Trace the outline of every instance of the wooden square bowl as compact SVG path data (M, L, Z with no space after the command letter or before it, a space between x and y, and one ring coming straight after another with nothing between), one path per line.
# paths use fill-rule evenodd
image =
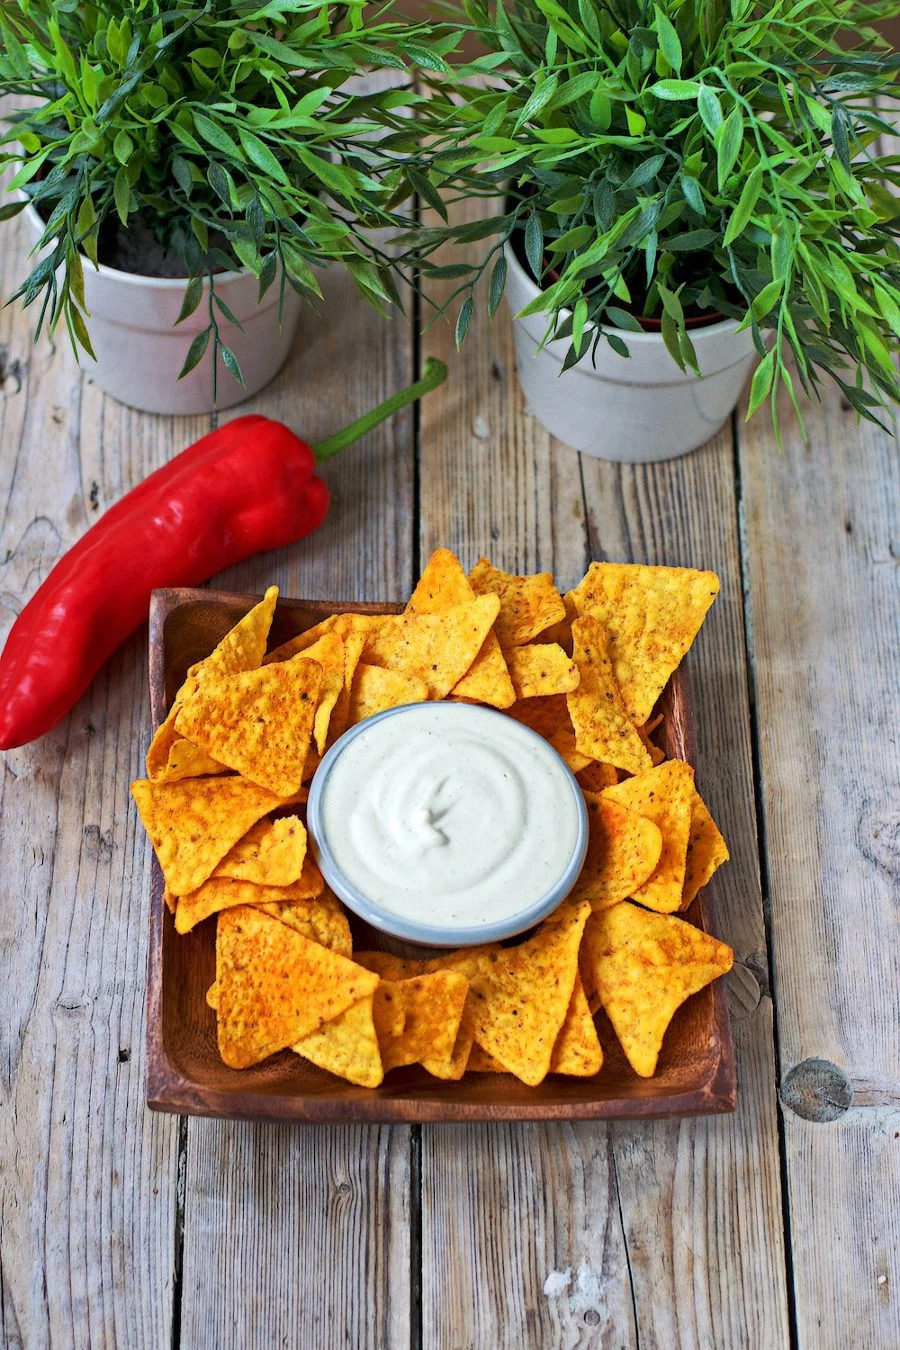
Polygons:
M718 980L687 1001L677 1013L666 1035L656 1075L648 1081L632 1071L604 1014L597 1015L605 1063L596 1078L550 1075L534 1089L509 1076L475 1072L454 1083L433 1078L418 1065L391 1071L377 1090L360 1088L335 1077L286 1050L247 1070L232 1070L220 1060L216 1040L216 1016L204 999L215 975L215 923L207 920L188 935L179 936L164 902L162 874L154 858L152 884L147 1018L148 1062L147 1101L151 1109L228 1118L322 1122L416 1122L665 1117L733 1111L735 1104L735 1071L724 981ZM204 657L260 597L191 589L155 591L150 614L150 673L153 725L159 726L190 665ZM271 649L335 612L398 613L403 607L279 599L270 636ZM685 675L677 671L660 699L660 743L668 756L693 761L689 696ZM706 931L716 933L709 900L703 889L689 912L690 920ZM385 946L386 940L350 915L355 948Z

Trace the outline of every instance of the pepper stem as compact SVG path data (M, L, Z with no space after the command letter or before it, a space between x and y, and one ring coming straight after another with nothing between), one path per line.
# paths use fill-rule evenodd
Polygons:
M441 361L430 356L426 362L424 373L420 379L394 395L341 430L312 447L318 464L326 461L354 442L377 425L439 386L447 377L447 366Z

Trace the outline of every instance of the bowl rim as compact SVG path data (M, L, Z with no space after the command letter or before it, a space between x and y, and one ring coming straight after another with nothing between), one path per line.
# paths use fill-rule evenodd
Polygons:
M555 885L538 900L511 916L485 924L452 926L423 923L394 913L363 894L344 876L327 844L321 813L322 798L329 774L348 745L375 724L416 709L439 706L453 710L452 716L486 715L515 721L499 710L487 706L434 700L397 705L363 720L343 733L327 751L312 777L307 805L307 827L311 850L326 882L344 904L360 918L385 935L420 946L443 948L471 947L518 936L551 914L572 890L584 866L589 836L587 805L582 791L573 772L551 744L535 730L520 722L515 723L555 758L572 791L578 819L578 834L569 864Z

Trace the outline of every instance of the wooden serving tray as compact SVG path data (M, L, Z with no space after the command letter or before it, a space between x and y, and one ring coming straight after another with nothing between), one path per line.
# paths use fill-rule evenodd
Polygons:
M231 1070L218 1057L215 1017L204 998L215 977L215 923L206 920L188 935L179 936L164 902L162 874L154 857L152 881L147 1020L147 1102L151 1109L224 1118L316 1122L417 1122L666 1117L733 1111L736 1098L735 1070L724 980L719 979L683 1004L667 1032L655 1078L640 1079L629 1066L603 1013L598 1014L598 1028L604 1052L604 1066L594 1079L549 1075L539 1087L528 1087L510 1075L468 1074L457 1083L435 1079L418 1065L391 1071L378 1089L364 1089L337 1078L286 1050L247 1070ZM150 615L150 679L153 726L159 726L190 665L204 657L260 597L191 589L154 591ZM403 606L278 599L269 642L270 650L333 612L398 613ZM677 671L664 692L658 708L664 713L660 743L668 755L693 762L689 693L685 673ZM718 934L705 888L687 916L703 930ZM350 914L355 948L386 946L386 940Z

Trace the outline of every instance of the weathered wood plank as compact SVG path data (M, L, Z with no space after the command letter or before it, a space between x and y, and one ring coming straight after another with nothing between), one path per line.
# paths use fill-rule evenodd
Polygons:
M185 1350L204 1347L335 1346L406 1347L410 1338L410 1130L406 1127L272 1127L193 1119L189 1122L185 1189L181 1343ZM391 600L408 596L412 584L413 418L407 411L329 464L325 474L332 491L332 508L323 528L304 542L235 566L212 583L228 589L257 591L276 581L286 594L311 598ZM366 306L346 276L328 275L322 318L304 315L292 358L273 386L235 412L257 411L284 421L310 442L333 431L413 379L410 328L400 317L389 324Z
M740 1107L735 1118L609 1127L601 1125L472 1131L463 1139L452 1129L422 1129L423 1343L439 1345L787 1345L788 1333L775 1103L771 1004L767 991L765 939L759 890L731 434L688 459L651 468L618 467L579 457L550 439L534 419L524 416L514 371L509 319L502 312L490 328L476 322L445 388L422 410L421 529L423 555L440 543L451 543L468 566L484 551L499 564L517 569L552 568L564 586L580 577L590 556L710 566L723 576L723 593L691 660L698 714L699 782L731 842L734 860L717 885L722 930L736 948L739 963L733 978ZM547 1275L571 1270L573 1281L555 1296L543 1294ZM433 328L425 348L451 347L449 329Z
M177 1121L150 1117L144 1109L143 1019L149 867L145 843L128 808L128 783L138 772L146 725L146 643L139 637L123 646L67 720L39 742L1 757L0 784L0 1288L0 1343L9 1346L165 1345L171 1336ZM107 401L77 371L69 351L31 347L31 319L13 307L0 312L0 638L56 559L103 507L193 436L186 425L135 417ZM8 295L24 271L24 242L6 225L0 263L0 294Z
M740 452L768 864L798 1333L802 1350L854 1345L885 1347L900 1344L900 1173L897 1144L900 1127L900 987L895 936L898 854L897 653L900 636L897 566L900 519L896 444L876 428L857 425L835 392L826 391L822 403L805 410L811 443L804 445L787 404L781 410L785 450L778 454L763 414L740 431Z

